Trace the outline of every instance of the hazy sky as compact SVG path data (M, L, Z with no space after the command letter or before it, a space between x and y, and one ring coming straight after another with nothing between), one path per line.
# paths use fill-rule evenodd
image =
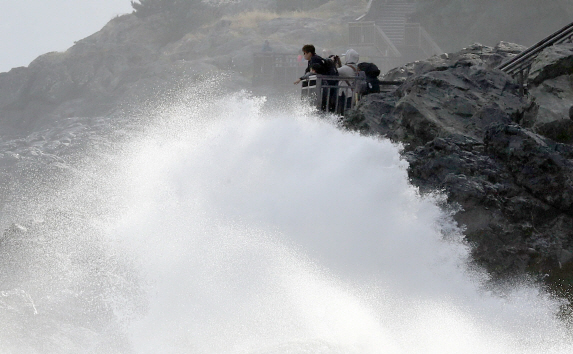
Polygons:
M4 72L19 66L26 66L39 55L52 51L63 51L72 46L75 41L86 37L102 28L108 21L118 14L128 13L132 10L130 0L0 0L0 72Z

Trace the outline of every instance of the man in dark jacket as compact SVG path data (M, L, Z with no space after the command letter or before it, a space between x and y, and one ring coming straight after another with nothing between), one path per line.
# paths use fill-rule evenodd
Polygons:
M307 67L305 71L305 75L301 76L298 80L293 83L297 84L308 77L311 73L311 69L313 66L317 69L315 74L325 75L329 75L328 70L324 64L324 59L316 54L314 45L308 44L303 46L302 50L304 59L307 60ZM313 65L317 63L319 65Z
M303 46L302 50L304 59L308 61L307 67L305 71L305 75L301 76L298 80L294 82L295 85L308 78L312 74L336 76L339 75L333 65L331 69L324 59L316 54L314 45L308 44ZM337 97L336 89L323 88L322 93L322 110L326 110L327 97L329 97L329 111L333 111L336 104L335 100ZM323 84L333 85L337 84L337 80L323 80Z

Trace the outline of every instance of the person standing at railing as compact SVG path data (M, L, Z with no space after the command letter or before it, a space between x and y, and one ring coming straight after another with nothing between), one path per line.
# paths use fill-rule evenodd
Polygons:
M307 67L304 75L294 82L295 85L308 78L311 73L311 69L314 69L316 74L328 76L338 76L338 72L334 63L332 60L327 60L317 55L315 47L311 43L303 46L302 50L304 59L308 61ZM337 96L336 89L324 88L321 93L322 100L321 109L326 112L328 101L328 110L333 112L336 105ZM323 85L335 85L338 83L333 80L323 80Z
M356 78L359 71L357 65L359 58L359 54L353 49L348 49L346 53L341 55L345 58L344 59L345 64L338 69L339 76L344 77L352 78ZM354 81L344 80L340 80L339 84L341 88L339 91L338 105L340 114L344 114L345 107L350 107L353 93L352 88L354 86Z
M303 46L302 50L304 59L307 60L307 67L305 71L305 75L301 76L298 80L294 82L295 85L300 83L300 82L308 77L312 67L314 64L318 64L321 66L316 66L316 73L322 75L330 75L328 69L325 64L325 60L321 57L316 54L314 45L308 44Z

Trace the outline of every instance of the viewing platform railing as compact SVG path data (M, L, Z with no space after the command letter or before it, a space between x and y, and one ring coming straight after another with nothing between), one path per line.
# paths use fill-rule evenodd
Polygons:
M365 79L361 77L346 77L334 76L314 75L302 81L301 99L306 101L320 111L326 111L340 115L344 115L348 110L354 108L364 95L364 93L360 92L365 83ZM386 92L389 88L401 85L401 81L379 81L381 90Z
M301 72L307 66L306 61L299 60L299 58L296 54L267 52L261 52L259 53L255 53L253 59L253 85L271 84L275 86L281 86L292 85L293 78L299 77Z

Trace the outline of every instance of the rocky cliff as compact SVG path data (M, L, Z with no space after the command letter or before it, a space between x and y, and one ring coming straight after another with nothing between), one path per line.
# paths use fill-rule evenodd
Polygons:
M527 95L521 97L515 80L494 69L501 61L525 49L515 44L501 43L495 47L474 45L461 51L412 63L387 73L385 79L403 81L393 92L367 96L343 122L348 128L402 142L411 180L423 192L441 190L448 196L448 207L457 209L456 219L465 229L466 240L473 246L474 261L486 266L498 278L527 274L538 276L565 294L573 280L573 147L573 127L569 112L573 102L573 47L564 45L546 50L533 65ZM318 43L341 53L346 50L346 23L364 12L365 1L338 0L325 3L317 11L279 14L249 9L240 13L235 6L192 31L177 37L163 26L165 19L159 15L141 19L131 14L115 18L98 33L81 40L66 52L44 54L28 66L0 74L0 200L2 222L13 223L0 238L0 269L12 269L16 263L22 274L2 274L2 283L12 290L0 302L2 315L20 321L31 321L29 295L18 289L19 284L45 284L38 269L84 263L82 251L59 255L59 260L44 256L50 242L61 242L78 230L68 227L60 233L65 216L52 209L42 222L17 220L16 203L38 204L36 188L58 188L63 181L75 178L74 161L88 145L91 153L104 155L116 143L142 129L125 111L214 73L226 73L225 87L230 90L249 88L253 53L259 51L266 38L276 52L296 53L304 43ZM101 295L95 291L79 294L76 285L61 277L61 288L42 301L55 312L85 313L85 309L100 305ZM118 287L118 280L108 275L107 267L116 267L116 261L96 249L91 267L71 270L110 288ZM78 343L91 333L117 332L119 347L125 339L119 329L107 327L114 313L103 306L90 327L77 330ZM65 317L56 327L47 315L38 325L54 329L51 339L32 344L29 351L51 344L56 349L62 340L57 333L75 324ZM137 279L127 278L124 291L138 293ZM80 249L92 249L97 242L87 242ZM6 332L6 338L20 339ZM45 233L56 238L46 241Z
M573 123L569 114L573 101L573 44L564 44L546 49L534 62L528 81L529 91L522 97L516 80L495 69L499 63L524 49L516 44L500 43L496 48L476 44L461 51L409 64L386 73L387 80L401 80L402 84L392 92L368 95L343 122L347 127L382 136L404 144L404 156L410 162L409 175L413 183L423 191L445 191L450 205L459 208L455 218L465 229L466 240L473 246L474 261L486 266L497 278L530 273L543 278L551 284L559 283L558 289L568 292L573 281L573 153Z
M189 21L199 22L186 33L173 29L166 15L157 14L143 18L131 14L120 16L112 20L100 31L79 41L65 52L54 52L40 56L27 67L16 68L6 73L0 73L0 127L3 135L9 134L24 135L47 126L61 118L109 116L122 114L122 109L159 96L161 92L191 84L199 78L223 72L231 73L224 85L231 90L251 88L253 54L260 51L265 40L269 41L274 52L297 53L304 43L315 43L341 53L346 50L347 35L346 23L365 11L365 2L361 0L332 0L311 11L286 12L279 14L268 10L276 2L269 0L231 2L200 14L190 14Z

